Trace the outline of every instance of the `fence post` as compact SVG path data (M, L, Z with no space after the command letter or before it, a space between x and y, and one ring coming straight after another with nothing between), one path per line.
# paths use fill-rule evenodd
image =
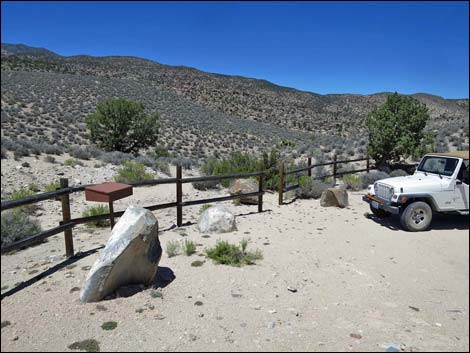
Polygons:
M70 198L68 193L61 196L62 211L63 219L62 224L65 224L69 222L71 218L70 203ZM64 232L65 243L66 253L66 257L69 258L74 255L74 251L72 231L71 229L65 229ZM60 178L60 189L68 188L69 184L67 178Z
M367 155L366 164L366 168L368 174L370 170L370 157L371 156Z
M333 185L336 185L337 168L337 155L335 154L333 158L333 163L334 161L333 168Z
M312 165L312 158L310 157L309 156L307 160L308 168L309 168L308 171L308 177L311 177L312 175L312 171L311 167Z
M264 173L259 176L259 183L258 192L262 193L258 195L258 212L262 212L263 210L263 193L262 195L263 189L263 185Z
M280 161L279 168L279 175L278 186L278 190L279 202L278 200L279 205L282 205L283 203L284 182L284 161Z
M177 212L177 226L180 227L182 226L182 204L181 206L182 200L182 185L181 181L182 177L182 169L181 165L177 165L176 168L176 192Z

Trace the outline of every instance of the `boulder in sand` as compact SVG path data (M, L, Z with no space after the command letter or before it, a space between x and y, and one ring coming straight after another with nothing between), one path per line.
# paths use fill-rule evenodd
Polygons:
M198 222L198 227L201 233L221 233L230 232L236 230L235 218L232 212L222 205L217 205L209 208L204 211L201 215Z
M349 205L348 200L348 194L345 189L337 188L330 188L322 192L320 203L322 207L335 207L344 208Z
M255 180L251 179L237 179L231 183L229 189L231 195L240 194L250 193L258 191L258 184ZM253 196L251 197L244 197L239 199L241 203L245 204L256 205L258 204L258 196Z
M158 222L152 212L143 208L130 206L114 227L107 243L100 256L91 269L87 277L86 282L80 294L80 299L83 303L100 301L120 288L127 285L140 284L149 285L154 281L162 253L162 249L158 237Z

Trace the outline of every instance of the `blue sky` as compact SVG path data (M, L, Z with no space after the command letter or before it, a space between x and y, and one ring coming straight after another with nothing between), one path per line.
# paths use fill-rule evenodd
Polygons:
M191 66L205 71L266 79L277 84L323 94L330 93L352 93L367 94L386 91L397 91L403 93L425 92L449 98L469 98L469 26L467 2L175 2L18 2L2 1L1 41L9 43L21 43L33 46L45 47L62 55L129 55L147 58L164 64Z

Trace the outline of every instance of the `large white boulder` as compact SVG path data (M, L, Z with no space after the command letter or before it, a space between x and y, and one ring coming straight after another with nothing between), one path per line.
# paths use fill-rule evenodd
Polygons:
M158 223L153 213L146 209L130 206L115 225L108 241L100 256L91 269L87 277L86 282L80 294L80 299L83 303L100 301L123 286L135 284L149 285L154 281L162 253L162 249L158 237Z
M230 232L236 230L235 218L232 212L222 205L217 205L209 208L204 211L201 215L198 222L198 227L201 233L221 233Z
M320 205L324 207L336 207L343 208L348 207L349 203L348 198L348 194L346 190L341 188L329 188L323 192L321 196Z

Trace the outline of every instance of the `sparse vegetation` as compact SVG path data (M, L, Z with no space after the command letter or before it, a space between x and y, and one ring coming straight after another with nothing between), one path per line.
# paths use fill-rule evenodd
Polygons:
M346 189L351 189L349 190L357 191L362 189L362 185L361 178L359 175L353 174L345 174L342 178L343 182L346 187Z
M170 256L170 258L178 255L180 251L180 243L177 241L169 241L167 244L166 251L169 258Z
M78 165L79 166L84 166L84 163L74 158L70 158L66 160L65 159L64 164L65 166L69 166L74 167Z
M110 321L103 323L101 326L102 329L107 331L112 330L114 330L117 326L117 322L113 321Z
M131 161L125 161L122 166L118 171L114 179L118 182L128 183L133 182L137 182L146 180L150 180L154 178L152 174L146 171L145 165Z
M80 350L88 352L98 352L100 351L99 342L94 339L86 339L86 340L75 342L68 346L69 349L74 350Z
M317 199L321 197L321 193L333 185L322 181L316 180L310 177L306 176L302 176L299 180L299 187L296 191L296 196L303 199L311 199L309 198Z
M201 206L199 210L199 214L201 214L206 210L214 206L211 204L205 204Z
M190 256L196 253L196 245L193 241L187 240L184 241L182 248L184 253L188 256Z
M239 246L231 244L226 241L218 241L215 247L206 250L206 256L214 261L215 263L233 266L252 265L258 260L260 260L263 258L262 253L259 249L253 252L246 252L247 245L247 241L243 241Z
M82 217L90 217L104 214L108 214L110 212L109 207L109 206L102 205L98 205L96 206L89 207L82 213ZM109 227L111 222L107 219L102 219L96 221L87 223L87 226L92 227Z
M38 221L30 217L23 209L19 208L8 210L2 212L1 221L1 245L5 246L28 237L35 234L41 232L41 228Z
M50 192L55 191L60 188L60 181L55 181L48 184L46 185L44 189L45 192Z

